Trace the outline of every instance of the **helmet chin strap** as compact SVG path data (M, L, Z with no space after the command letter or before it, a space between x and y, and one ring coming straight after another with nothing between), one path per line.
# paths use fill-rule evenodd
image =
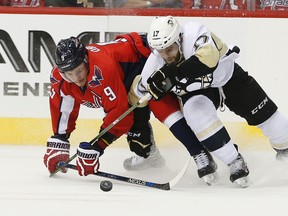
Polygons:
M184 57L182 49L182 43L183 37L182 39L183 34L181 32L179 36L179 41L175 42L178 44L179 56L178 62L175 64L179 65L180 64L185 60Z
M180 64L185 60L184 57L182 50L182 46L180 44L179 47L179 58L177 62L176 63L178 66Z

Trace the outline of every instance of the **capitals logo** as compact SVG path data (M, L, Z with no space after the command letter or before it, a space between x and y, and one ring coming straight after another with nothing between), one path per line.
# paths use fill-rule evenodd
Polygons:
M88 86L94 88L101 85L101 82L99 81L103 80L102 72L100 68L96 66L94 66L94 75L93 75L91 80L88 82Z

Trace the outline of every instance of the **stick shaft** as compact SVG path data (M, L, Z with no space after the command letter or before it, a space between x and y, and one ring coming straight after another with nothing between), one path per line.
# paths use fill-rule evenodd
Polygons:
M134 184L147 187L160 189L163 190L171 190L171 188L175 186L181 179L184 175L189 165L191 158L190 156L187 161L184 165L180 171L173 179L166 183L157 183L143 180L139 179L122 176L114 174L108 173L101 171L97 171L99 172L92 174L94 175L102 177L116 180L132 184ZM77 166L71 164L67 164L66 167L74 170L77 170Z
M163 190L171 190L169 182L167 183L157 183L143 180L129 177L122 176L105 172L101 171L97 171L99 172L92 174L94 175L107 178L116 180L132 184L134 184L147 187L160 189ZM68 164L67 163L66 168L77 170L77 166L76 165Z

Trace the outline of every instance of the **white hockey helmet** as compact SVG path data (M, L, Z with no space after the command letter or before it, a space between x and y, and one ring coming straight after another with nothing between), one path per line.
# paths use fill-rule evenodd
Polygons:
M176 42L180 47L181 35L181 27L177 20L175 18L171 16L166 16L168 17L156 17L155 19L150 26L150 30L149 28L147 39L148 37L148 43L150 47L157 50L160 49L164 49L170 46Z

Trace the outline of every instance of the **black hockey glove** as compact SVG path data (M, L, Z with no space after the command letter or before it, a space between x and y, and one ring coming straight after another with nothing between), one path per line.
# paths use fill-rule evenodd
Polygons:
M142 108L136 108L134 111L134 123L127 135L127 140L129 144L130 150L140 156L146 158L150 155L149 154L151 146L154 142L152 128L149 122L150 116L150 111L149 106L146 106Z
M149 92L153 98L153 99L158 100L159 100L164 96L165 96L167 92L171 92L170 91L176 84L179 80L177 76L174 74L177 74L177 67L174 63L169 65L165 65L160 69L156 71L149 77L147 81L148 85L147 87Z
M151 132L149 129L145 128L144 130L144 128L141 130L132 130L128 132L127 136L127 140L129 144L130 150L140 156L146 158L149 156L150 149L152 145L151 138Z

